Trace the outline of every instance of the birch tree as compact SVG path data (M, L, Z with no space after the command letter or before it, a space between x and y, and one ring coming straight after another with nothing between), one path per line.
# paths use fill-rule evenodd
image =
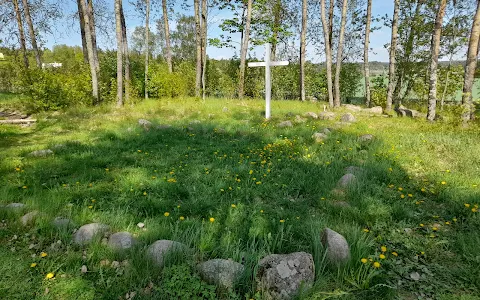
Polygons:
M430 121L434 121L436 114L437 92L437 73L439 52L443 20L445 13L446 6L447 2L446 0L441 0L437 14L435 22L434 30L432 35L431 50L430 76L429 93L429 99L427 119Z
M42 67L41 57L40 52L38 48L35 30L34 29L32 18L30 13L30 9L29 4L27 0L22 0L23 4L24 13L25 19L27 23L29 31L31 43L35 56L37 67L40 68Z
M331 46L329 25L327 22L325 9L325 0L320 0L320 5L322 25L323 29L325 49L326 65L326 74L327 80L328 98L329 104L332 108L334 105L333 93L332 74L332 57L331 50L332 52Z
M306 41L307 29L308 9L308 0L302 0L302 23L300 43L300 89L301 101L306 101L305 82L305 72L306 50Z
M124 83L125 87L125 102L129 103L130 93L130 62L129 55L128 40L127 35L125 18L123 10L123 6L122 4L120 8L120 12L122 31L123 55L124 56L125 68L125 79Z
M168 69L171 74L173 72L172 53L170 41L170 36L169 21L168 17L167 0L162 0L162 5L163 17L164 27L165 47L165 52Z
M27 51L26 46L25 34L24 31L22 18L20 10L18 3L18 0L12 0L16 17L18 30L19 34L19 38L20 46L22 51L24 63L25 68L28 69L29 67L29 63Z
M245 24L242 39L240 58L239 77L238 95L240 99L243 99L244 95L245 74L246 62L246 58L247 54L250 35L250 29L252 12L253 0L247 0L246 15Z
M366 106L369 107L370 105L371 100L370 91L370 79L369 56L369 51L371 24L372 4L372 0L368 0L367 5L367 9L366 22L365 31L364 54L364 68L365 86L365 90Z
M123 50L124 46L123 41L122 22L121 15L121 0L115 0L115 5L114 3L115 9L116 28L117 50L117 107L123 106Z
M340 80L341 68L343 57L343 50L345 33L346 19L347 10L348 4L348 0L343 0L343 4L342 8L341 19L340 33L338 45L337 50L336 69L335 80L335 90L334 103L334 107L339 107L341 103L340 84Z
M199 0L194 0L194 7L195 29L196 52L196 71L195 92L195 96L200 97L201 84L202 74L202 40L201 35L200 12L200 7Z
M388 112L392 110L393 96L395 85L395 61L396 57L395 56L397 44L398 24L399 4L400 0L394 0L394 11L392 23L392 32L389 57L389 81L387 91L386 111Z
M86 0L81 0L81 6L84 17L85 29L85 36L87 47L89 63L91 75L92 85L93 105L98 104L100 101L99 91L98 80L97 68L94 56L94 49L92 39L92 35L90 23L90 15L88 12L88 8Z
M88 56L88 52L87 47L85 35L85 24L84 15L82 7L81 0L77 0L78 12L80 26L80 30L82 42L82 46L84 62L87 63L89 62Z
M202 48L202 74L201 78L202 84L202 99L205 100L206 96L206 69L207 57L206 53L207 47L207 31L208 33L207 24L207 15L208 13L207 0L202 0L201 17L201 22Z
M145 30L145 75L145 99L148 99L149 95L148 94L148 81L149 61L149 36L150 30L149 26L150 10L150 0L145 0L146 6L146 14L145 25L146 23Z

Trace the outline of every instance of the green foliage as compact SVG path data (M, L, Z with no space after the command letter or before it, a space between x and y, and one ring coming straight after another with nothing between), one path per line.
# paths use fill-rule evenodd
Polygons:
M385 107L386 103L387 93L387 85L388 79L383 75L379 75L377 76L371 77L371 100L375 105Z
M350 102L349 99L354 98L357 94L357 93L360 88L361 84L361 80L363 76L360 70L360 65L355 63L343 63L340 75L340 93L343 101Z
M166 64L162 63L158 63L150 66L148 87L149 94L153 97L171 97L169 98L184 96L190 96L192 95L195 79L195 71L192 65L188 63L182 63L175 68L175 72L170 73Z
M173 265L175 266L165 267L162 272L162 281L161 288L158 289L158 293L161 294L164 299L194 299L199 300L216 299L215 286L207 284L201 280L198 274L194 273L188 265Z

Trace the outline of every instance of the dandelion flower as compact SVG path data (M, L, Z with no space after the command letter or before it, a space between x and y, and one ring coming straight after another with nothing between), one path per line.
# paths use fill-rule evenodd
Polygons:
M27 189L27 186L24 186L21 188L26 189Z
M379 257L380 259L384 259L387 257L383 254L380 254Z
M386 246L382 246L381 249L382 252L386 252L387 250Z
M436 227L432 227L433 232L434 231L437 231L439 229Z
M476 208L472 208L471 211L475 213L476 212L479 210Z
M470 204L466 203L463 205L467 208L471 207L470 206Z
M264 210L260 210L260 213L264 213Z
M446 185L446 181L442 181L441 183L442 185Z
M453 222L457 222L457 219L455 218L452 219Z
M171 214L169 212L165 212L164 215L166 217L167 217Z
M404 189L401 187L399 187L398 190L401 191Z
M424 227L424 223L423 225L421 222L420 227Z
M393 254L396 258L398 255L398 253L394 251L393 253L392 251L392 256Z
M282 219L281 218L280 223L284 223L285 221L286 220Z
M413 197L413 195L412 194L408 194L408 197Z
M40 256L42 257L42 258L47 256L48 254L45 252L41 252Z
M90 209L92 209L94 207L91 205L87 207Z
M381 266L382 265L378 262L374 262L373 265L374 268L380 268Z
M366 264L368 260L366 258L362 258L361 261L363 264Z
M51 279L56 275L53 273L48 273L45 278L47 279Z
M231 204L232 209L233 208L236 208L236 205L235 204Z
M256 184L259 185L263 183L261 181L257 181Z
M209 217L209 220L212 224L215 220L215 218L211 217L210 219Z
M186 219L182 216L180 216L179 220L182 221Z
M366 228L365 229L364 227L363 232L368 233L370 230Z
M445 222L446 225L450 225L451 223L448 221Z
M404 194L400 194L402 195L400 196L402 199L406 197L405 196Z
M250 170L249 173L250 175L253 174L253 170Z
M33 263L29 266L32 268L36 267L37 265L37 263Z

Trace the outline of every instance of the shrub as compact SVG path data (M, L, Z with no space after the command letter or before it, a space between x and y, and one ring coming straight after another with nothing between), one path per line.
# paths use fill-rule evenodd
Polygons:
M149 80L147 87L150 96L159 98L164 97L172 97L189 96L193 95L194 80L195 76L194 70L190 64L186 63L181 63L173 73L170 73L166 64L154 64L150 65Z

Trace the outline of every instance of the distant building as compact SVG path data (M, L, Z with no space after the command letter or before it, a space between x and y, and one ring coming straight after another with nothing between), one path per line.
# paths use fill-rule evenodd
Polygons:
M5 60L5 58L3 53L0 53L0 60Z

